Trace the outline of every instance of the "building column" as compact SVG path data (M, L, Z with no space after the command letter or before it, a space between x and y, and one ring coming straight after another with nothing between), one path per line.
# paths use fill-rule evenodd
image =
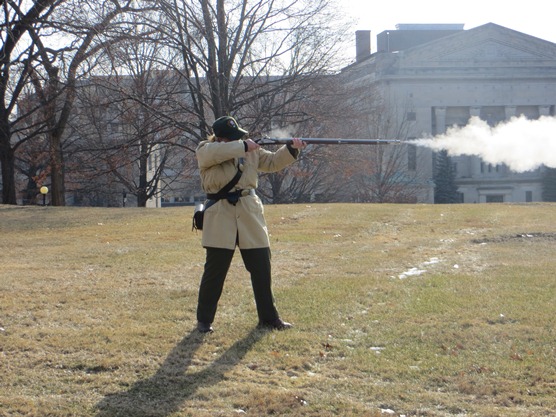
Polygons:
M435 122L436 130L434 133L435 135L444 134L446 131L446 107L435 107Z
M479 157L475 156L470 156L469 159L471 175L472 177L481 176L481 160ZM480 119L481 110L481 106L471 106L469 110L470 112L470 116L473 117L479 117Z
M550 107L552 106L546 105L540 105L539 108L539 115L542 116L549 116L550 114Z

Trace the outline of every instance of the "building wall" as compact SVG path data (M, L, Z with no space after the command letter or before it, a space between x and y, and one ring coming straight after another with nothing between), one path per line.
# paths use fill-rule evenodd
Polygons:
M378 52L394 52L406 49L410 47L434 40L444 36L447 36L456 33L464 28L448 29L429 29L419 28L417 29L389 30L377 34L377 46Z
M489 24L477 29L461 32L395 53L378 53L348 70L360 75L352 82L369 82L377 86L391 107L397 109L399 123L410 113L414 119L409 137L426 137L443 133L452 125L464 126L473 115L479 117L493 126L520 114L532 119L542 116L554 116L556 100L556 45L494 24ZM464 203L494 202L522 202L542 200L542 168L531 172L515 173L503 165L493 167L483 163L480 158L472 156L453 157L457 172L457 183ZM405 108L405 115L399 110Z
M522 106L510 105L499 105L504 96L497 96L494 101L489 89L480 88L476 85L469 84L467 89L439 82L431 85L402 84L391 86L397 97L413 97L412 104L416 117L414 137L424 137L445 133L452 125L465 126L471 116L477 116L493 125L506 121L512 117L524 114L536 119L541 115L554 115L554 107L543 105L529 105L538 101L537 95L542 95L548 86L541 84L529 89L527 94L520 94L526 104ZM542 168L526 173L514 173L505 165L493 166L485 163L477 156L461 156L451 158L456 165L456 180L464 203L486 202L492 195L503 196L502 202L525 202L532 194L532 201L542 201ZM437 94L425 94L428 90ZM488 103L483 106L477 103ZM438 94L443 91L447 95Z

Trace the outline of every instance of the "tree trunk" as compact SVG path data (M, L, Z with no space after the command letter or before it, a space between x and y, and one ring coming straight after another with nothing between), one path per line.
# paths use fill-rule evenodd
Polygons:
M17 205L15 180L15 153L10 144L10 135L8 129L1 129L5 137L0 138L0 161L2 176L2 204Z
M6 117L2 117L0 128L1 135L0 140L0 162L2 177L2 198L1 202L4 204L17 204L15 181L15 152L11 145L11 132L9 123ZM1 116L7 116L3 111Z
M65 193L64 170L64 166L63 153L61 145L61 139L56 133L50 136L50 150L51 180L51 204L54 206L65 206Z
M145 139L141 139L140 151L139 164L139 185L137 195L137 207L146 207L148 196L147 198L148 164L148 156L149 158L148 146Z

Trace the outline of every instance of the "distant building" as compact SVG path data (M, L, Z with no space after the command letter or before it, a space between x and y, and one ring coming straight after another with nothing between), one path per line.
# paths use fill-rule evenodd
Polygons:
M342 70L350 82L378 91L397 112L393 112L399 123L410 122L407 139L440 134L453 125L465 126L471 116L478 116L493 126L514 116L524 115L532 120L544 115L555 116L556 94L556 44L491 23L463 31L463 25L398 25L397 30L381 32L377 37L377 53L370 54L370 31L359 31L356 36L356 62ZM494 166L484 163L479 157L453 157L456 168L456 181L462 202L525 202L542 201L542 168L527 173L515 173L503 165Z
M377 35L377 52L371 53L371 30L356 31L356 61L342 70L340 79L364 97L369 109L361 106L363 118L356 112L352 119L363 120L370 132L360 133L368 137L407 140L444 133L451 125L465 126L472 116L478 116L493 126L514 116L524 115L530 119L556 115L556 44L491 23L465 31L463 24L401 24ZM138 178L140 171L146 184L153 183L155 193L146 202L147 208L194 204L205 197L201 188L194 156L183 145L171 150L167 143L189 143L190 138L181 136L180 130L155 119L143 119L124 106L123 100L115 100L98 85L95 90L99 97L91 109L77 102L73 147L91 141L91 148L100 151L104 145L111 155L98 153L102 157L79 159L84 153L75 148L71 161L78 175L66 176L67 205L137 206ZM361 180L332 193L340 201L382 201L381 183L390 194L383 201L434 203L433 152L427 149L409 144L387 148L378 147L373 155L374 172L360 171ZM506 165L488 165L477 156L453 157L460 201L465 203L542 201L542 178L545 167L523 173L512 172ZM156 101L161 110L182 113L168 104L169 99L180 102L187 101L186 88L175 88L177 99L171 95ZM160 72L160 85L180 87L179 80L170 73ZM359 196L362 190L377 192L381 196ZM148 148L148 152L141 152L141 142ZM126 152L116 152L124 144ZM364 163L372 161L364 154ZM124 79L124 87L131 81ZM390 182L384 186L386 176ZM84 173L94 174L85 178Z

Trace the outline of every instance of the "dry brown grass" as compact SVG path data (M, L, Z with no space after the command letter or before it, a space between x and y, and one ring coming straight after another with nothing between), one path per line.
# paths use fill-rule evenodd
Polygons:
M217 316L214 334L203 337L194 330L197 288L204 261L199 235L190 232L191 208L154 210L129 209L91 209L0 206L0 416L269 416L377 416L381 415L432 416L556 416L556 280L556 206L548 204L523 205L293 205L265 207L272 238L275 296L284 318L296 324L289 332L265 332L254 328L257 320L248 278L237 255L231 269Z

